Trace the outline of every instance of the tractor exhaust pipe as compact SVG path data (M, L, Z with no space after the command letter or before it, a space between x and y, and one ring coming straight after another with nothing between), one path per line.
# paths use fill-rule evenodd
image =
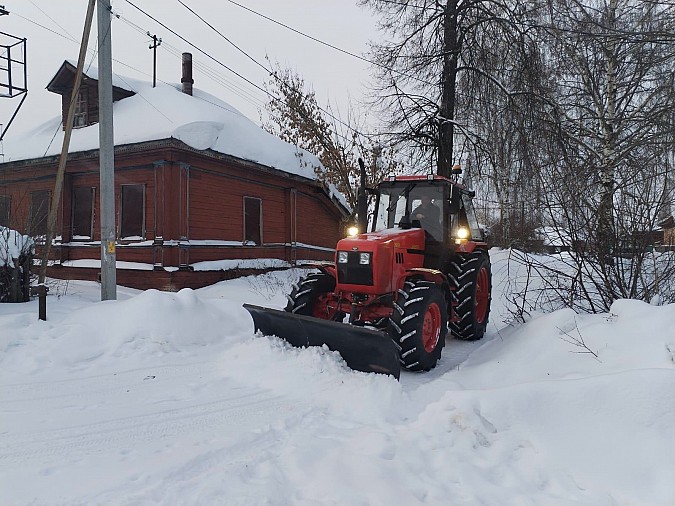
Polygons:
M364 162L362 158L358 158L358 161L360 169L360 185L358 189L357 200L357 215L358 219L357 223L360 234L366 232L368 222L368 218L367 214L368 210L368 203L366 185L366 171Z

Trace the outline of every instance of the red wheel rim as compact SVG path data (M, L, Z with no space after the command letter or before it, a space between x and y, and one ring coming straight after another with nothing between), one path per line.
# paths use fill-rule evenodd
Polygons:
M476 306L475 311L475 321L478 323L483 323L487 314L489 294L489 287L488 272L486 268L482 267L478 274L476 286L475 302Z
M425 351L429 353L435 349L439 339L441 327L441 311L437 303L431 303L426 312L424 317L422 339Z
M336 315L337 311L337 306L333 307L329 304L329 298L326 294L322 294L315 300L312 309L312 316L316 318L324 319L329 320L333 320Z

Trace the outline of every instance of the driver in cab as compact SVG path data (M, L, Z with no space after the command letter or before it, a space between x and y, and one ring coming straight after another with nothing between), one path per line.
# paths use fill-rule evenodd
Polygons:
M432 203L431 197L427 195L422 195L420 198L422 203L412 211L412 220L419 220L422 227L423 228L429 231L435 230L439 227L440 213L440 209Z

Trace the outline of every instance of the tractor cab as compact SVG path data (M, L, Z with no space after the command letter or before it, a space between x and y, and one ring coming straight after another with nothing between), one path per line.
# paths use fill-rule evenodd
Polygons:
M483 233L478 224L473 210L472 199L474 192L467 190L461 185L447 178L429 175L430 176L393 176L379 185L376 192L375 211L373 215L370 228L370 232L379 232L390 229L399 229L422 228L425 233L425 258L424 267L444 270L445 264L450 254L462 250L462 245L469 241L484 241Z

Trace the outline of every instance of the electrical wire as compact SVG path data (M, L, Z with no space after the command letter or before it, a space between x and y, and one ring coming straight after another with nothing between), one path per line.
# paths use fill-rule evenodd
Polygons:
M68 31L55 20L41 8L32 0L29 0L32 5L41 12L61 30L72 39L75 40L77 39L71 35Z
M278 77L275 72L274 72L258 61L224 35L211 24L181 0L176 0L205 24L214 31L222 38L250 60L265 71L279 83L283 86L289 86L285 82ZM317 107L325 114L335 121L339 123L356 134L364 137L368 137L367 135L357 130L334 115L329 111L317 105ZM298 91L292 89L292 91Z
M306 38L342 53L358 59L373 65L385 67L364 57L351 52L307 34L281 22L245 6L233 0L226 0L230 3L269 21L293 32ZM184 2L178 0L181 4Z
M252 81L240 73L225 64L195 44L191 42L171 28L129 0L126 0L127 3L183 41L201 53L205 56L243 80L269 97L272 101L284 104L283 100L277 97L267 90ZM366 138L371 137L361 132L322 109L321 109L332 117L336 121L343 125L347 129ZM347 140L350 140L337 132L333 132L338 136L342 137ZM272 72L270 75L275 76Z
M73 43L79 44L79 42L68 33L59 23L42 11L49 19L64 32L60 33L44 25L13 11L12 14L53 34L61 37ZM134 91L137 94L147 103L168 120L172 121L169 117L152 104L140 93L121 75L117 73L113 73L115 77L126 84L130 91ZM234 89L230 88L233 92L256 107L261 107L265 103L261 100L256 98L249 94L249 99L241 93L248 93L248 91L238 86L239 92ZM242 117L246 118L242 113L232 108L224 107L223 105L201 98L203 100L208 103L224 110ZM147 73L136 68L118 59L113 58L114 62L133 70L143 75L148 75ZM90 69L98 50L91 48L87 48L87 51L91 53L92 57L87 67ZM63 127L61 122L55 132L45 151L45 157L59 130ZM126 23L138 30L144 35L147 34L141 28L129 21L122 18ZM218 73L205 66L204 67L210 70L214 81L218 82ZM180 56L180 51L173 47L173 54ZM120 15L110 12L116 18L121 19ZM236 87L236 84L230 82L230 87ZM172 84L161 80L164 84L170 85ZM227 83L219 83L226 87Z
M274 99L279 100L277 97L275 97L255 83L230 67L220 61L207 52L188 40L184 37L153 16L142 9L129 0L126 0L130 5L138 10L143 14L154 21L174 35L201 53L205 56L257 89Z
M209 66L197 60L192 63L193 65L216 83L224 87L245 101L258 108L263 107L265 103L262 99L256 96L247 89L228 79L221 73ZM118 13L114 13L115 18L121 20L131 28L143 36L147 35L147 31ZM180 60L182 52L179 49L164 41L160 48L166 51ZM231 111L241 115L238 111ZM169 84L164 81L160 79L160 81ZM142 74L147 75L147 73Z
M283 23L243 5L233 0L226 0L230 3L256 15L306 38L342 53L370 64L381 68L391 73L403 76L429 86L435 86L434 84L413 75L395 69L351 52L312 36ZM410 5L409 7L421 8L423 10L422 6Z
M282 86L287 86L289 85L282 80L270 69L258 61L218 30L204 18L191 8L185 4L182 0L176 0L194 15L242 54L255 64L264 70ZM359 135L366 137L366 134L360 132L334 115L329 111L323 108L317 104L317 106L322 112L335 121L341 124L348 129Z

